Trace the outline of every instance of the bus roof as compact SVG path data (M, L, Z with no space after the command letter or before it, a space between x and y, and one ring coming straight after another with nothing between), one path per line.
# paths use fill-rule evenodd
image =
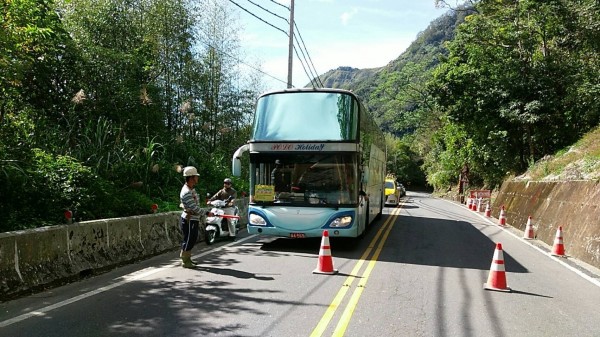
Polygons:
M269 91L261 94L258 98L274 94L284 93L288 93L303 92L303 93L310 92L323 92L340 93L352 95L354 98L358 99L358 96L350 90L334 88L288 88L290 89L285 89Z

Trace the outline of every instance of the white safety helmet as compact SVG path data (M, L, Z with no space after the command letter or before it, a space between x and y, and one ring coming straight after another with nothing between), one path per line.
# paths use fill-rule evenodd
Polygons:
M225 178L223 182L224 184L226 183L228 184L232 184L232 180L229 178Z
M183 175L184 177L195 176L199 176L199 175L196 168L192 166L186 166L183 171Z

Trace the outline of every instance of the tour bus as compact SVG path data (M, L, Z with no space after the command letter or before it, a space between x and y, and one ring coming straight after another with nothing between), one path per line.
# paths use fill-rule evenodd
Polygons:
M249 151L249 182L248 233L253 234L298 238L322 236L323 230L328 230L330 237L361 237L368 225L381 215L384 202L384 184L386 156L383 134L356 95L349 91L336 89L287 89L263 94L257 100L251 139L236 151L233 157L233 175L241 176L241 155Z

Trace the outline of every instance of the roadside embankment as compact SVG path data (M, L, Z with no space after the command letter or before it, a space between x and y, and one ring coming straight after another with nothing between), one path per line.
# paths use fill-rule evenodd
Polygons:
M180 212L168 212L130 217L88 221L71 224L4 233L0 233L0 300L5 300L19 294L57 282L65 281L89 274L93 271L106 269L166 252L178 248L182 239L179 224ZM245 225L247 210L247 200L238 200L241 218L241 224Z
M524 232L529 215L531 216L536 239L552 246L558 227L562 225L564 246L567 255L600 269L600 181L566 181L556 182L534 181L507 181L502 186L492 204L492 214L495 218L499 218L500 209L504 204L507 224Z

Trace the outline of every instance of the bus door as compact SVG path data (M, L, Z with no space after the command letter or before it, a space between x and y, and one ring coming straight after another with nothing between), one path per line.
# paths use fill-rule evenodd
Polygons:
M357 221L358 225L357 227L358 231L357 235L361 235L365 230L368 220L368 201L364 196L360 195L359 196L359 201L357 211Z

